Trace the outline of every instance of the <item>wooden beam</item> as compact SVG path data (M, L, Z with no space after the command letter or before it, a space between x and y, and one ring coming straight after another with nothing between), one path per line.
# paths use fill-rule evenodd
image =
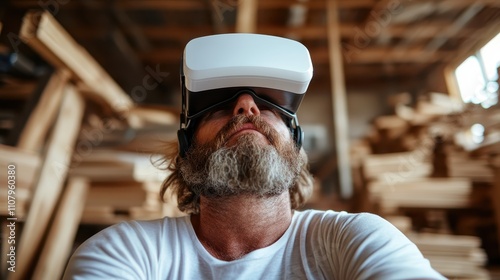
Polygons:
M196 37L213 34L215 29L210 26L204 25L202 26L138 26L146 38L153 40L172 39L182 41L186 41ZM392 37L405 38L410 35L417 39L431 39L448 27L450 23L442 21L431 21L413 26L399 24L386 26L383 32ZM287 37L291 34L302 39L321 39L325 38L327 26L323 25L309 25L298 27L294 27L275 25L258 25L257 28L258 33ZM96 28L82 28L76 27L69 30L81 39L90 40L94 38L101 38L109 35L107 31ZM352 23L341 23L339 26L342 38L351 39L355 36L360 36L367 33L360 25ZM471 33L475 32L475 29L465 27L461 29L454 37L464 38L469 37ZM133 36L133 32L124 30L129 36ZM449 37L446 34L439 34L439 36Z
M239 0L237 9L236 28L236 32L245 33L255 33L257 29L257 0Z
M89 183L86 178L73 177L68 179L68 183L56 212L53 222L50 227L49 231L33 275L33 279L60 279L63 275L67 261L70 256L74 242L75 237L80 223L89 187Z
M114 1L114 5L121 8L133 10L133 9L142 10L150 9L157 10L175 10L182 11L187 10L206 9L208 5L204 1L194 0L185 0L181 1L175 0L143 0L139 1L133 0L120 0L118 1ZM89 9L102 9L109 8L109 3L106 1L92 1L92 3L83 4L77 1L71 1L63 5L65 9L77 9L83 7ZM364 8L372 6L377 0L341 0L338 7L347 9ZM260 9L268 9L287 8L294 3L287 0L275 0L271 1L263 0L259 0L258 3ZM24 0L22 1L13 1L12 6L22 8L40 8L40 4L39 0ZM324 9L325 4L325 0L310 0L307 4L309 9ZM217 0L226 3L233 3L237 0Z
M210 35L214 33L213 28L207 25L192 27L170 26L156 26L142 27L142 31L145 36L150 39L156 40L167 39L173 39L186 42L190 39L206 35Z
M181 1L175 0L144 0L140 1L134 0L121 0L113 2L116 7L132 10L145 10L149 9L156 10L176 10L180 11L200 9L206 9L207 5L203 1L193 0L185 0ZM445 5L451 8L458 9L466 7L476 3L481 3L493 7L500 7L500 3L496 0L449 0L442 3L436 3L436 5ZM64 4L64 9L79 9L83 8L90 9L105 9L110 7L108 1L93 1L90 3L82 3L78 1L70 1ZM378 0L338 0L338 7L341 9L352 9L369 8L376 4ZM259 0L259 9L271 9L288 8L293 2L286 0ZM12 1L11 6L21 8L40 8L40 0L24 0L22 1ZM326 0L311 0L307 2L308 9L324 9ZM438 2L435 0L419 0L422 2ZM227 0L228 3L234 0Z
M378 48L357 48L344 45L344 54L341 58L352 64L381 63L432 63L440 60L444 57L448 56L451 52L443 51L431 52L420 49L406 49L394 50L388 47ZM139 57L144 60L159 63L178 63L183 50L180 48L160 48L150 52L139 53ZM325 48L310 48L309 50L313 63L324 63L330 61L329 57L330 57L329 49Z
M384 63L432 63L441 60L443 56L448 54L450 52L429 52L425 50L417 49L399 49L395 50L389 47L381 48L370 48L360 49L348 47L344 45L343 59L350 64ZM318 49L316 50L312 49L311 54L313 61L321 61L325 60L327 52L323 49Z
M64 70L54 72L47 85L44 89L39 100L29 117L27 122L24 127L18 140L17 147L22 150L38 152L42 147L47 133L51 127L59 109L61 100L62 100L64 88L69 78L69 73Z
M32 93L30 97L24 104L22 109L20 113L16 119L12 128L8 131L7 137L4 141L4 144L12 146L16 146L19 141L22 132L27 123L32 112L36 107L38 102L42 95L51 78L53 73L53 69L48 69L48 71L45 71L39 79L38 78L37 84L35 89Z
M473 18L486 6L480 3L474 3L463 12L447 29L443 30L442 34L446 34L447 35L442 37L440 36L435 38L430 42L426 45L426 50L431 51L436 51L440 48L447 42L449 38L460 32L461 29Z
M337 4L339 8L345 9L349 9L364 8L369 7L375 4L378 0L339 0ZM259 0L259 9L270 9L285 8L289 8L294 2L287 0ZM305 2L309 9L319 9L324 10L327 0L313 0Z
M49 221L64 184L69 167L71 158L78 134L84 111L84 102L82 98L72 85L68 85L65 89L63 102L51 136L47 144L47 151L44 158L43 163L38 181L34 189L34 192L25 224L21 235L17 253L17 271L11 275L11 280L22 279L27 279L33 267L33 262L41 244L44 235L49 224Z
M353 189L349 151L348 115L347 110L346 92L345 83L342 54L341 37L339 30L339 20L340 22L337 0L327 0L328 46L329 44L331 85L334 116L335 143L336 147L337 164L339 171L339 176L340 196L344 199L349 199L353 193Z
M12 146L8 146L0 144L0 168L3 170L7 170L7 167L11 164L16 165L16 173L21 175L16 177L17 183L16 187L30 190L34 181L35 181L38 174L39 169L41 165L41 159L40 154L29 151L24 151ZM4 213L8 210L6 208L0 210L0 213Z
M379 14L382 13L388 13L390 16L390 10L389 5L393 3L392 0L380 0L373 5L367 17L364 21L360 26L363 29L360 31L367 30L368 26L374 22L376 22L380 28L380 32L375 32L374 36L370 37L370 40L376 40L382 35L391 36L387 30L390 23L390 20L392 16L388 18L388 22L379 22L379 20L375 20L374 16L380 17ZM357 37L353 36L355 37L350 37L350 44L354 44L353 40Z
M114 1L113 4L115 7L127 9L135 9L142 10L146 9L163 10L176 10L180 11L198 9L204 9L208 6L203 1L193 0L185 0L181 1L175 0L164 0L160 1L156 0L144 0L140 1L130 0L121 0L119 1ZM85 1L91 3L84 3L77 1L69 1L63 4L64 9L79 9L83 8L90 9L108 9L110 6L109 2L105 1ZM41 2L38 0L24 0L22 1L13 1L12 6L22 8L40 8Z
M500 7L500 2L496 0L443 0L437 3L436 2L437 10L442 10L449 9L447 10L456 9L462 9L472 5L477 4L493 7Z
M500 12L498 12L496 17L493 19L491 24L475 31L476 36L473 37L463 43L458 51L453 53L448 54L444 59L449 62L449 67L454 68L458 67L462 62L470 56L474 54L492 39L500 33Z
M38 52L41 57L58 69L66 69L71 73L74 80L83 82L93 89L103 99L123 118L127 119L127 113L134 105L132 100L92 57L88 52L75 41L53 17L49 12L28 12L24 18L20 34L21 39Z
M459 88L457 79L455 73L456 68L454 68L447 66L449 67L445 67L444 72L444 76L448 92L448 95L455 100L462 101L461 94Z

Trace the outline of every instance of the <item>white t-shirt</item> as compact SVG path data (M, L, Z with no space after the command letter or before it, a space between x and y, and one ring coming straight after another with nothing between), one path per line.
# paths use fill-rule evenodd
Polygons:
M65 273L64 279L251 279L337 279L341 280L356 279L446 279L433 269L414 244L407 239L404 235L387 221L376 215L366 213L354 214L342 212L309 210L301 212L295 210L291 224L282 237L270 246L253 251L239 259L231 261L225 261L217 259L207 252L196 236L189 217L170 218L148 221L136 221L124 222L108 228L93 236L80 246L71 258Z

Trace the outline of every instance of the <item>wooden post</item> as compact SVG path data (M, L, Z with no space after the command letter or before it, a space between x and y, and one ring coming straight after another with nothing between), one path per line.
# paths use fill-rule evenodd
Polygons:
M17 269L16 273L12 273L10 279L27 279L32 268L36 254L40 247L51 217L60 194L69 168L71 158L80 128L84 110L84 100L74 88L73 86L67 85L65 89L63 102L50 139L47 144L47 151L44 158L38 181L35 187L28 214L21 235L19 245L17 252Z
M257 29L257 24L256 20L257 14L257 6L258 4L256 0L240 0L238 3L237 11L236 28L236 32L245 33L255 33Z
M448 95L452 98L454 99L462 102L461 94L459 88L457 80L455 75L455 71L456 67L451 67L449 66L444 68L444 75L448 91Z
M339 175L340 194L343 199L349 199L352 195L353 191L349 150L348 118L347 114L346 91L343 64L340 29L338 10L338 0L327 0L328 39L330 62L330 69L332 92L332 97L334 116L334 122L336 150L336 154L338 163Z
M69 178L67 186L55 216L54 221L51 226L45 243L34 273L32 279L61 279L68 259L70 255L76 233L80 222L84 207L89 186L88 180L81 177L74 177Z
M57 115L57 112L60 107L60 103L62 99L63 90L69 78L69 73L65 71L55 71L52 75L47 85L43 91L40 99L33 110L30 114L28 120L23 129L17 144L17 148L24 150L38 152L43 144L44 139L54 120Z

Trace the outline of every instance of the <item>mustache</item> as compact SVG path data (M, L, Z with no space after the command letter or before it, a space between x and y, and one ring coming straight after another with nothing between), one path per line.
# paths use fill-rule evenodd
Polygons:
M221 129L217 134L215 138L215 144L218 149L223 146L231 136L242 128L242 126L249 123L253 125L257 131L265 136L271 145L275 146L279 135L276 130L272 128L269 124L262 119L262 117L253 115L236 115L225 125Z

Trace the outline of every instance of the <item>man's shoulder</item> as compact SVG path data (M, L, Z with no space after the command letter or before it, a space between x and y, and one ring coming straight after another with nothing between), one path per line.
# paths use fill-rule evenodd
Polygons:
M119 243L122 241L127 243L131 240L136 239L155 239L164 235L167 235L177 231L181 228L186 228L186 217L180 217L172 218L170 217L165 217L160 219L146 220L131 220L123 221L108 227L99 232L92 237L91 237L89 241L109 243L107 242Z
M300 220L309 220L325 225L343 225L356 226L360 224L367 225L384 223L388 222L381 217L375 214L366 212L356 213L352 213L344 211L324 210L318 210L308 209L310 210L296 211L297 219Z
M395 227L386 220L375 214L365 212L359 213L351 213L344 211L339 212L330 210L322 211L312 210L303 211L297 212L296 222L296 226L306 230L311 234L318 234L321 236L327 236L339 238L349 238L355 236L366 236L376 234L380 234L383 232L389 232L398 231Z

